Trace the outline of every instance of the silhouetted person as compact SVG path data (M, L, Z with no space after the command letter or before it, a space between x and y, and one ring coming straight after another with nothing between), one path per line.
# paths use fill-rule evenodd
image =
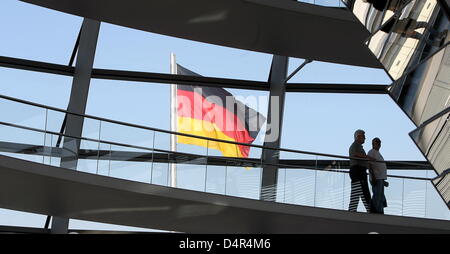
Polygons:
M362 160L354 159L350 159L350 172L349 172L351 180L351 190L349 207L348 211L357 211L357 207L360 199L361 198L366 209L368 213L372 210L370 209L371 201L370 193L367 179L367 172L368 164L367 159L374 159L367 156L364 149L362 145L365 141L365 132L359 129L355 131L354 136L354 141L349 149L349 157L364 159Z
M384 187L388 185L386 181L387 177L387 170L386 163L380 162L370 161L369 163L370 181L372 185L372 190L373 194L372 201L372 212L375 213L384 214L384 209L387 205L386 199L384 193ZM368 152L368 156L373 157L377 161L384 161L383 157L379 151L381 147L381 140L378 138L374 138L372 141L372 149Z

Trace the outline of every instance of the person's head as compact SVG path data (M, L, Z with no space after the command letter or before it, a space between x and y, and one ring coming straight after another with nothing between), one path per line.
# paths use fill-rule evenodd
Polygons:
M355 131L354 136L355 141L361 144L363 144L365 141L365 132L363 130L359 129Z
M381 145L381 140L377 137L375 137L372 141L372 145L373 149L378 150L380 149Z

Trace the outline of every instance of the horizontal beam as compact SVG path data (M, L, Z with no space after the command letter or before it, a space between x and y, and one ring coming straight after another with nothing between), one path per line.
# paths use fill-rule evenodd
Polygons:
M197 76L192 76L171 74L144 72L114 70L98 69L93 69L92 78L102 79L117 80L141 82L176 84L189 85L202 86L217 87L255 90L269 90L268 82L232 79Z
M32 71L39 72L69 76L73 76L74 72L74 67L70 67L66 65L62 65L30 60L15 58L10 57L0 56L0 66L3 67Z
M239 89L269 91L269 87L268 82L245 80L221 78L198 76L191 76L160 73L142 72L117 70L99 69L94 68L92 72L92 78L102 79L153 83L176 84L217 87ZM286 92L302 92L325 93L354 93L377 94L384 94L388 93L386 89L388 85L372 84L346 84L312 83L286 83ZM3 67L61 75L73 76L74 68L63 65L55 64L16 58L0 56L0 66Z

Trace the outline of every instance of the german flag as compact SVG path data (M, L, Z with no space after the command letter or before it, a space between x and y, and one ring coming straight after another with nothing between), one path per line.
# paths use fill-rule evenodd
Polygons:
M203 87L187 85L177 85L177 131L182 133L223 140L236 142L250 144L254 141L266 119L265 117L236 99L231 93L222 88L210 87ZM227 143L211 141L183 136L177 135L177 143L197 145L214 149L221 151L223 156L232 157L248 157L250 148L249 146L238 145ZM193 72L177 64L177 74L201 76Z

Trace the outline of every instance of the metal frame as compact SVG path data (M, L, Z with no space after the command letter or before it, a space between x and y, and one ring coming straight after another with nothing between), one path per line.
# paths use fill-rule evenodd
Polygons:
M104 69L99 69L93 68L91 77L97 79L102 79L150 83L173 84L178 84L217 87L250 90L269 91L270 87L268 82L221 78L198 76L191 76L167 74L163 73L142 72ZM350 84L328 83L286 83L286 92L303 92L326 93L355 93L378 94L387 94L386 89L389 85L379 84ZM64 65L46 63L42 62L16 58L0 56L0 66L2 67L32 71L69 76L73 76L75 68Z
M77 39L76 46L79 42L76 66L75 65L72 87L67 111L80 114L84 114L86 108L90 82L99 32L100 26L100 21L92 20L85 18L81 27L79 35ZM80 140L75 138L81 137L83 128L84 119L70 114L66 116L66 125L64 133L75 137L74 139L70 138L64 140L62 153L60 167L67 168L76 169L78 161L78 152L80 148ZM51 233L68 233L69 218L53 217L51 227ZM72 64L75 53L73 53L71 59L70 64Z
M208 86L251 90L270 91L270 97L274 95L282 98L278 117L279 121L278 125L280 134L278 140L264 144L264 160L270 164L272 161L277 163L286 161L279 159L282 120L284 111L284 97L286 92L340 93L388 94L387 85L351 84L326 84L304 83L286 83L311 60L306 60L286 78L288 57L274 56L270 76L268 82L242 80L223 78L178 75L159 73L98 69L93 68L93 62L98 35L99 21L89 21L85 19L76 41L68 66L15 58L0 56L0 66L10 68L69 76L73 77L72 91L67 112L74 113L79 116L84 116L85 107L87 102L90 80L93 78L139 82L173 84L181 84L201 86ZM67 121L66 136L81 137L82 123L82 117L76 120L69 117ZM262 187L276 184L277 179L276 172L278 167L271 166L263 168ZM68 227L68 219L55 217L52 222L52 233L67 233ZM72 67L78 48L79 48L76 68ZM91 28L83 29L85 22L90 24ZM80 150L79 142L75 148L77 154ZM268 199L276 198L276 193L272 193ZM50 221L48 216L45 227L46 229ZM62 166L67 163L62 156ZM60 130L62 135L65 123ZM272 117L270 112L268 116L268 120ZM68 148L65 144L63 150ZM275 149L265 150L270 147ZM269 104L273 104L271 98ZM76 168L76 161L70 160L75 163Z
M272 64L270 69L269 82L270 86L269 103L267 117L267 128L265 136L264 146L272 149L263 149L261 159L265 162L269 162L269 164L279 164L280 154L278 150L280 148L281 140L285 98L286 92L286 88L285 84L287 79L288 63L289 57L274 55L272 60ZM276 200L276 189L279 167L277 166L267 165L262 168L260 200L271 201ZM270 130L270 136L268 134Z
M349 168L349 157L334 155L328 157L345 158L348 160L315 160L306 160L278 159L276 163L262 161L256 158L242 158L202 155L181 152L177 152L161 149L151 148L108 141L99 140L81 137L76 139L88 141L96 142L146 151L147 152L139 152L104 150L79 149L78 154L78 159L88 159L143 162L174 163L201 165L234 166L243 167L255 167L262 168L269 167L278 169L283 168L304 170L327 171L342 173L348 173L348 171L340 170L340 168ZM28 144L5 142L0 142L0 151L10 153L27 154L57 157L63 158L64 148L57 148L45 146L39 146ZM430 165L425 162L403 161L386 161L387 165L394 170L431 170ZM67 138L73 139L77 138L69 135L3 122L0 122L1 125L42 133L54 135L61 135ZM431 180L432 178L397 176L389 175L389 177L420 180Z
M366 160L364 159L356 158L339 155L321 153L283 148L277 148L261 145L249 144L230 141L223 140L183 133L171 131L129 123L83 114L72 113L65 110L32 102L26 101L21 99L13 98L8 96L0 95L0 98L3 99L19 103L32 106L76 116L83 118L87 118L100 121L146 130L175 135L179 135L194 138L231 144L242 145L261 149L272 150L279 152L281 151L299 154L303 154L337 158L342 159L347 159ZM7 126L20 128L55 135L67 136L73 138L78 138L67 134L48 131L4 122L0 122L0 124ZM399 164L414 167L422 167L423 164L408 163L391 161L392 164ZM116 143L107 141L103 141L104 143L108 143L113 145L126 146L131 148L144 149L149 149L145 147L133 146ZM80 137L82 139L96 142L100 140L89 139ZM166 150L158 150L161 152L171 152ZM8 148L8 144L6 144L6 149L10 149L13 147ZM156 151L157 149L151 149Z

